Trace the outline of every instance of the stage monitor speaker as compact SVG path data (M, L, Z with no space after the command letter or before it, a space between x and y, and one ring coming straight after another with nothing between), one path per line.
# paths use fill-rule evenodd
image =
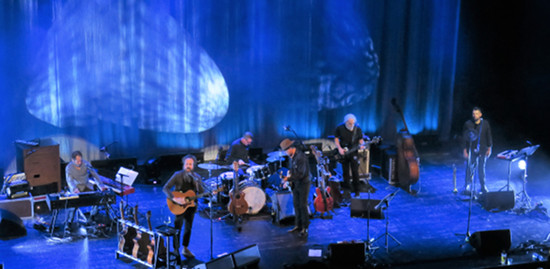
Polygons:
M24 158L24 166L26 178L33 190L33 195L45 194L50 193L51 189L46 187L42 189L37 187L55 185L55 192L59 192L61 189L61 174L60 163L59 145L53 145L49 146L44 146L31 148L23 150Z
M236 267L234 267L234 263L233 256L230 254L226 254L210 261L205 264L207 269L231 269Z
M509 229L502 230L497 230L474 232L476 233L472 234L469 240L470 244L474 247L479 254L483 256L497 255L504 251L508 251L511 246L511 235Z
M514 191L501 191L497 192L490 192L482 194L479 199L480 203L486 210L491 211L491 210L502 211L508 210L514 208L515 204L515 196Z
M260 259L260 254L258 246L255 244L249 246L239 250L233 253L233 259L235 263L235 268L258 268L259 263Z
M281 191L274 193L271 197L272 205L272 209L274 213L274 218L277 223L282 223L280 222L286 219L295 217L295 214L293 204L293 200L292 193L288 191Z
M351 217L355 217L375 219L384 219L384 215L380 207L375 210L374 208L379 204L381 200L369 199L358 199L352 198L350 206L350 213Z
M362 265L365 261L365 255L366 251L364 242L343 242L341 243L333 243L329 245L330 259L330 263L336 265Z
M8 240L18 238L26 235L27 233L25 226L23 225L23 221L17 216L13 213L9 211L4 209L0 209L0 240Z
M25 219L29 219L34 216L33 199L30 197L22 197L24 198L10 199L4 199L0 200L0 209L4 209L16 215L17 217Z

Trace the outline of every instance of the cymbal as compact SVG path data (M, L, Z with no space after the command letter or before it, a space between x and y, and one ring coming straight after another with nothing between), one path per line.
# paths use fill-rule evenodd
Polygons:
M275 151L268 153L267 156L270 157L280 157L287 156L287 153L284 151Z
M284 156L273 156L269 157L265 160L268 162L275 162L280 161L284 159Z
M226 169L226 167L220 165L209 163L200 163L202 164L198 164L198 167L202 169L209 170L213 170Z

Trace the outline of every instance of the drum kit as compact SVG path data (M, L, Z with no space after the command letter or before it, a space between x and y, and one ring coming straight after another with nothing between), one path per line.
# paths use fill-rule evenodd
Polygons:
M243 165L238 174L233 171L231 165L223 165L208 163L198 164L198 167L209 171L209 178L203 181L206 191L214 190L224 186L224 191L218 193L216 198L218 203L225 204L229 203L229 194L234 190L235 175L238 175L238 189L245 194L245 199L249 206L248 214L256 214L265 206L266 200L265 188L273 186L273 177L279 177L277 172L281 169L287 169L282 167L282 163L286 155L285 151L275 151L268 154L267 163L262 165L252 165L254 166ZM213 170L229 170L221 173L216 177L211 176Z

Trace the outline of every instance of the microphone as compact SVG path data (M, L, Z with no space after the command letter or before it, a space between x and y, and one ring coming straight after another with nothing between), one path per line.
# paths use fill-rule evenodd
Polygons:
M283 129L286 131L289 131L291 129L290 125L286 125L284 127L283 125Z
M533 145L531 141L527 140L526 139L526 143L531 146Z

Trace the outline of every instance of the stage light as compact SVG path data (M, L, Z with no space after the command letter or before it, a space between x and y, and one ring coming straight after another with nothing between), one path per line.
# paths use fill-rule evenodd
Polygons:
M525 170L526 169L526 165L527 165L525 160L521 160L519 161L518 162L518 168L522 170Z

